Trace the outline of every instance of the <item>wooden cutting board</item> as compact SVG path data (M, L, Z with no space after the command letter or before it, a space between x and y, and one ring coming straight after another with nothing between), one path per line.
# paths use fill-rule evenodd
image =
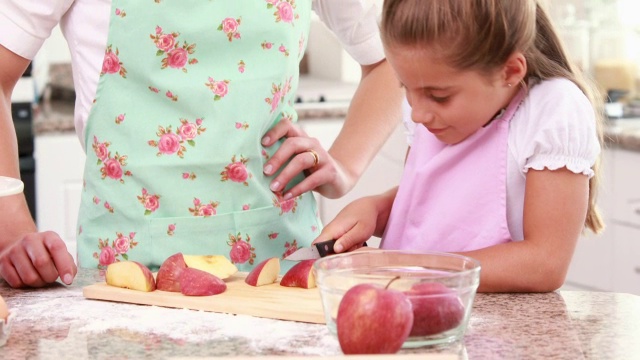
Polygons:
M214 312L246 315L283 320L288 320L312 323L325 324L323 309L319 289L308 289L285 287L277 283L256 287L250 286L243 281L247 274L240 272L225 280L227 284L227 290L220 294L212 296L185 296L179 293L161 291L145 292L120 288L101 283L94 284L83 288L83 296L88 299L103 300L128 303L176 308L184 308Z

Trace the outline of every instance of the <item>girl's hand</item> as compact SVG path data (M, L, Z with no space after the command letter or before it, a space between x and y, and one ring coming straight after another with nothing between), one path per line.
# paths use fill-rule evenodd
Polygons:
M0 275L12 288L33 287L41 287L54 282L59 278L67 285L71 284L77 272L77 267L63 240L55 232L46 232L42 233L33 233L26 235L19 241L9 246L0 256Z
M325 226L321 233L313 242L314 243L331 239L337 240L333 250L337 253L356 250L362 247L364 242L375 235L377 229L378 209L376 197L364 197L353 202L346 206L343 210L339 212L335 219Z
M348 180L340 165L321 145L318 139L310 137L298 126L287 119L282 120L266 133L262 140L262 145L267 147L271 146L282 138L286 138L280 147L266 163L263 170L265 175L274 175L287 161L291 160L272 181L270 187L273 192L279 192L284 191L285 200L296 197L305 192L315 190L328 197L337 197L345 194L348 190ZM298 184L288 189L289 182L301 172L305 172L306 178Z

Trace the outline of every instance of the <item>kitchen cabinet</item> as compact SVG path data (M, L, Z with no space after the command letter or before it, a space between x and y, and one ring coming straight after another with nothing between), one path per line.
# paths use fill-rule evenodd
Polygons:
M34 143L34 155L36 166L36 206L37 212L36 220L38 228L42 231L49 230L58 233L65 242L70 252L75 258L76 254L76 225L80 202L80 198L83 185L83 174L85 154L75 133L54 133L36 136Z

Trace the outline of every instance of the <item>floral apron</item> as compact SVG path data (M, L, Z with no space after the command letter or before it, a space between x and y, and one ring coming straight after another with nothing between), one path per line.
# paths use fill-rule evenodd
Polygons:
M116 261L135 260L155 269L169 256L177 252L188 254L224 254L244 272L268 257L282 258L300 247L309 245L321 229L316 203L311 192L287 201L268 188L273 176L264 176L262 168L282 142L266 149L261 144L262 135L284 117L297 121L292 99L298 84L299 62L304 52L310 24L311 0L246 0L224 1L196 0L113 0L109 34L99 85L86 128L87 159L84 172L84 186L78 223L78 260L80 267L103 267ZM283 261L283 271L293 265Z
M524 89L514 97L504 113L460 143L451 146L441 142L423 126L416 126L414 138L401 181L381 243L381 248L446 252L469 251L511 241L507 220L506 187L506 175L509 123L524 97Z

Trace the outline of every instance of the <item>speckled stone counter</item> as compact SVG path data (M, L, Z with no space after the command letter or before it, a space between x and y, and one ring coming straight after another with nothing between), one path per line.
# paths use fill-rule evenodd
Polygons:
M73 285L67 287L59 284L45 289L18 290L9 288L6 283L0 281L0 290L14 314L11 333L5 346L0 348L0 359L159 359L175 357L264 356L272 355L337 356L341 354L337 340L324 325L265 319L253 317L91 300L82 297L82 287L103 280L97 270L81 269ZM619 293L563 291L549 294L477 294L469 326L463 341L444 346L405 350L399 353L450 354L459 359L640 359L640 296Z

